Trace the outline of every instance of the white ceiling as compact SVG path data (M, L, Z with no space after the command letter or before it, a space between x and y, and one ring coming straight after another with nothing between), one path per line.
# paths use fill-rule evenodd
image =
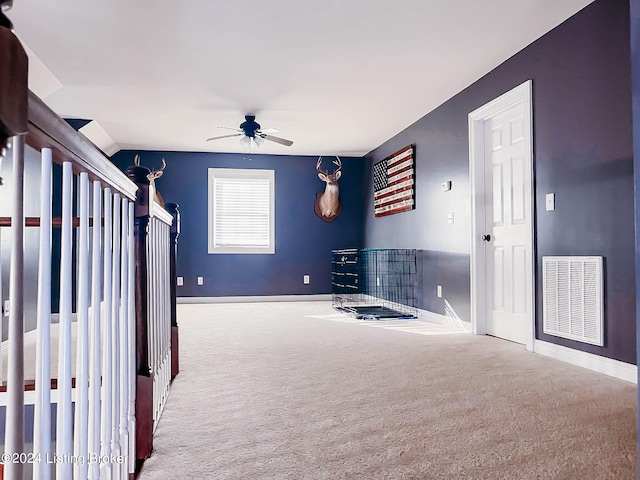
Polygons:
M238 127L246 113L255 113L262 128L278 128L277 135L295 141L291 148L268 142L253 152L305 155L363 155L401 131L591 2L587 0L219 0L102 0L16 0L9 14L18 35L38 57L31 62L31 86L60 117L97 120L100 140L115 143L104 150L132 149L192 151L245 152L235 137L206 143L208 137L230 133L216 126Z

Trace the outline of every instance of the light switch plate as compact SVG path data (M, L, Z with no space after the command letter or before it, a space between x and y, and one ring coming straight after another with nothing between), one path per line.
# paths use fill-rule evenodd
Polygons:
M197 277L197 284L199 285L203 285L203 277Z
M553 193L548 193L545 198L546 200L546 211L551 211L555 210L555 194Z
M306 285L310 284L310 276L308 275L304 275L303 279L303 283Z
M184 278L182 276L178 276L176 282L177 286L183 286L184 284Z

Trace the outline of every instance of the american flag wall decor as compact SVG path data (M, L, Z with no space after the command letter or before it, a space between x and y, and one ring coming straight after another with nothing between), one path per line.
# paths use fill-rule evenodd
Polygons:
M380 217L411 210L415 208L415 173L415 162L414 145L409 145L374 165L373 175L374 185L374 217Z

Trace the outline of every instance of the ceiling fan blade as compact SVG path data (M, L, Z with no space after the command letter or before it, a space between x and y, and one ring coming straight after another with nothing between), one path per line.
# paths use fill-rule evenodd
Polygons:
M217 128L232 130L239 132L241 132L243 131L237 128L230 127L224 126L217 126Z
M262 129L258 132L266 134L274 133L278 133L279 131L278 129L274 128L264 128L266 129Z
M285 146L291 146L293 143L293 141L274 136L272 135L264 134L260 136L267 140L274 141L272 142L278 143Z
M208 141L215 140L224 138L235 137L243 135L242 133L237 133L235 134L225 135L208 138L205 140Z

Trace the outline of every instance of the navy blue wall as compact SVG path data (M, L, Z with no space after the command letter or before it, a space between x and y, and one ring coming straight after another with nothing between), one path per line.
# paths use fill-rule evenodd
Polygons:
M151 168L159 168L163 157L167 162L167 167L157 186L165 201L179 204L182 220L179 241L177 275L184 277L184 287L178 287L178 295L199 297L322 294L331 293L331 249L362 246L364 209L364 165L362 159L343 158L342 177L339 183L344 213L330 224L316 217L313 209L316 193L324 190L325 184L317 176L315 168L317 157L245 154L121 151L111 159L123 170L133 163L134 154L140 154L142 164ZM276 253L272 255L213 255L207 253L207 200L208 190L207 169L212 167L270 169L275 170L275 185ZM310 275L311 284L303 285L303 275ZM197 286L196 280L198 276L204 277L204 286Z
M449 299L457 312L469 312L469 269L462 275L460 267L470 253L470 213L468 147L468 113L529 79L533 81L534 162L536 224L535 244L537 261L536 308L537 338L631 363L636 362L635 327L635 291L633 189L629 28L629 3L623 0L598 0L423 118L367 155L369 166L409 143L416 143L417 207L414 211L377 219L373 218L371 181L369 177L365 247L420 248L438 257L436 274L424 279L426 309L441 313L443 299L435 298L436 284L443 285L444 298ZM545 255L596 255L605 257L605 346L601 348L542 334L541 257ZM556 211L545 212L543 196L550 191L556 194ZM452 180L452 191L442 193L439 183ZM455 224L447 224L448 212L454 212Z

